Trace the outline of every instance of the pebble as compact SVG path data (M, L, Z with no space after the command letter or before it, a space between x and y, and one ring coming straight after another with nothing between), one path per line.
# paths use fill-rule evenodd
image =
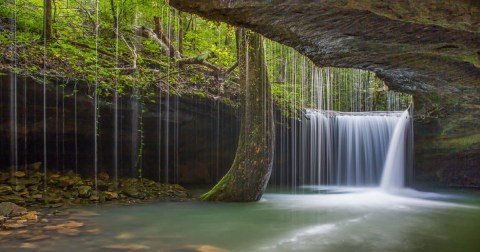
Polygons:
M22 178L26 176L26 173L22 171L16 171L14 174L14 176L18 178Z
M134 235L131 233L121 233L115 237L115 239L124 240L126 240L134 238Z
M28 241L37 241L44 240L50 238L50 236L46 235L36 235L38 236L34 236L28 239Z
M97 216L101 215L97 213L96 212L84 210L80 210L80 211L73 213L72 216L81 217L89 217Z
M50 179L57 179L62 175L58 174L51 174L50 177Z
M49 207L52 208L58 208L63 206L65 204L61 203L57 203L53 204L50 204Z
M26 215L21 216L22 219L30 221L37 221L38 219L38 212L34 211L30 211L25 214Z
M104 192L105 195L108 200L118 199L118 193L114 192Z
M46 226L44 226L44 229L51 230L66 228L76 228L84 226L84 223L79 222L75 221L70 221L68 222L56 225Z
M108 245L103 247L103 248L115 250L132 251L147 250L151 249L148 246L140 244L111 244L113 245Z
M99 196L95 195L91 195L93 196L90 196L89 200L94 201L98 201L99 200Z
M7 194L11 194L13 191L12 187L7 185L0 185L0 195Z
M0 172L0 181L5 181L9 179L10 178L10 174L6 172Z
M22 228L28 226L23 224L17 223L6 223L2 225L4 226L3 227L7 229L17 229Z
M227 252L227 250L217 247L210 245L205 244L202 244L198 245L187 245L186 248L190 249L194 249L194 251L199 252Z
M32 238L33 236L29 234L18 234L14 237L21 240L26 240Z
M100 233L100 229L99 228L96 228L92 229L86 230L87 233L92 234L99 234Z
M20 248L27 249L34 249L38 248L38 246L32 243L23 243L20 247Z
M69 221L69 222L62 224L59 225L59 226L67 228L74 228L83 227L84 225L84 223L75 221Z
M21 184L17 184L19 185L15 185L13 188L13 190L15 190L17 192L24 191L22 190L26 189L25 185Z
M32 196L32 198L37 199L42 199L43 198L42 194L36 194Z
M62 228L57 230L57 232L60 234L71 236L75 236L79 234L80 232L79 230L71 228Z
M99 178L97 179L104 180L108 180L109 178L109 177L108 173L104 172L100 172L97 177Z

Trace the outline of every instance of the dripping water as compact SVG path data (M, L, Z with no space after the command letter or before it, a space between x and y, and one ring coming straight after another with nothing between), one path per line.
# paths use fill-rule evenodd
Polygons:
M118 84L119 64L118 56L119 54L119 22L120 24L119 15L119 9L117 5L115 9L116 10L115 37L115 64L114 85L115 83L114 92L114 144L113 148L114 160L114 183L115 191L118 191L118 150L119 152L118 145L118 133L119 135L118 127L119 119L118 110L119 100L118 102L119 96Z
M25 77L24 82L24 87L23 85L24 91L24 102L23 107L24 105L24 129L23 133L24 141L24 160L23 160L25 172L28 161L28 126L28 117L27 98L27 80ZM35 109L32 110L35 111Z
M62 87L62 171L65 171L65 158L66 154L65 149L65 111L65 85L67 84L63 84Z
M45 202L47 197L47 169L48 165L47 160L47 96L46 92L47 92L46 88L47 82L47 70L46 66L47 56L47 40L46 36L43 36L43 43L44 48L43 55L43 107L43 165L44 179L43 177L44 183L44 191L43 189L44 194ZM44 34L46 34L46 20L44 17L43 29ZM44 7L44 16L46 16L47 11Z
M167 77L166 90L166 98L165 102L166 106L165 113L165 139L164 143L165 145L164 149L165 165L164 164L165 170L165 183L168 184L169 182L169 168L170 170L169 161L169 151L170 117L170 82L169 77ZM171 12L170 8L167 8L167 33L170 39L172 25L171 24ZM170 57L167 57L167 76L170 76L171 72L171 61Z
M77 81L75 81L74 86L74 91L73 89L74 95L74 141L75 161L75 173L78 174L78 135L77 112L77 92L78 94L77 85Z
M16 0L14 0L14 6L12 23L13 29L13 39L14 41L13 45L14 69L10 82L10 121L11 137L10 135L11 143L10 147L11 149L11 156L12 172L16 172L18 168L18 123L17 98L18 100L17 93L18 84L17 81L17 53L17 4Z
M59 149L59 84L56 80L55 85L55 151L56 155L55 156L56 160L56 165L55 169L59 170L59 162L60 158Z
M98 84L98 69L99 71L98 62L98 43L99 17L98 0L96 0L95 3L95 60L95 79L94 102L94 177L95 191L99 190L98 189L98 180L97 175L98 177L98 130L99 124L98 120L99 118L98 111L99 113L99 97L98 93L99 89Z

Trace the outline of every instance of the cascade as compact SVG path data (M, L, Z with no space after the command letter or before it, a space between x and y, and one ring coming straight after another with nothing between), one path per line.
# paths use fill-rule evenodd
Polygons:
M408 109L400 116L398 123L396 124L394 132L390 142L390 146L387 154L380 186L383 190L390 191L404 187L405 183L405 174L404 169L407 164L406 161L407 143L407 139L406 134L409 129L409 124L410 118Z
M268 41L265 46L267 50L266 58L269 63L269 74L276 99L283 114L279 119L281 127L277 141L277 155L282 157L276 163L277 169L272 176L272 184L294 188L299 185L337 185L360 186L379 186L390 144L395 128L400 122L402 110L407 108L410 102L409 96L391 91L373 73L357 69L350 69L323 67L317 67L313 63L290 48ZM399 173L403 172L404 164L394 170ZM400 158L404 159L407 153L404 152Z
M345 185L354 186L374 186L379 184L394 129L399 123L402 117L399 112L377 112L347 113L311 110L307 110L307 119L303 127L307 133L302 136L301 142L303 146L304 158L309 161L301 168L305 171L304 177L311 179L305 183L312 184Z

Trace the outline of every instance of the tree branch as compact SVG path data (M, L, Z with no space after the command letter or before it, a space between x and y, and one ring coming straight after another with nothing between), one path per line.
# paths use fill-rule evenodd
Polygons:
M132 54L133 60L132 67L133 69L137 69L137 60L138 56L136 52L137 50L134 43L133 42L131 47L123 35L124 34L120 34L121 38L129 49Z
M192 58L188 58L182 59L178 61L180 67L182 67L185 65L195 64L198 65L202 65L212 70L216 73L218 74L224 71L222 69L214 64L203 60L199 60L198 57L194 57Z
M208 57L195 57L187 58L182 55L175 47L164 31L161 25L160 18L154 16L155 30L152 30L148 28L139 26L130 26L135 30L135 35L144 37L152 39L158 44L162 47L163 52L168 56L176 60L180 68L181 68L187 65L199 65L204 67L208 69L208 71L202 71L204 73L215 77L219 85L220 93L223 93L223 88L226 77L234 71L237 66L238 68L238 62L236 63L226 70L222 67L207 61L206 60Z
M152 30L145 27L137 26L132 25L131 27L134 29L135 33L135 35L141 36L146 38L150 38L154 40L162 49L165 54L170 55L170 49L168 45L167 45L160 39L158 37Z
M155 28L154 33L161 38L162 41L168 46L170 53L170 57L178 58L182 58L182 57L181 53L177 50L169 38L164 31L162 27L160 18L156 16L155 15L154 20Z

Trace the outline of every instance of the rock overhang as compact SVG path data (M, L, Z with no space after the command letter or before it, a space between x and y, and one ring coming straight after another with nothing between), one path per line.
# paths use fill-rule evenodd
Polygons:
M447 0L440 2L434 0L418 1L403 0L399 1L345 0L217 0L170 0L171 5L183 11L195 13L206 18L249 28L271 39L292 47L312 60L316 65L363 69L373 71L386 82L390 89L414 95L416 115L416 137L418 149L416 153L417 164L421 166L436 164L438 160L447 159L459 160L439 165L433 172L428 169L424 177L431 178L447 183L480 184L480 174L468 178L460 174L466 171L479 171L480 150L478 141L468 141L467 146L463 146L462 141L455 140L480 134L480 59L480 2L466 0L460 1ZM454 169L462 178L448 179L442 178L441 173L450 174Z

